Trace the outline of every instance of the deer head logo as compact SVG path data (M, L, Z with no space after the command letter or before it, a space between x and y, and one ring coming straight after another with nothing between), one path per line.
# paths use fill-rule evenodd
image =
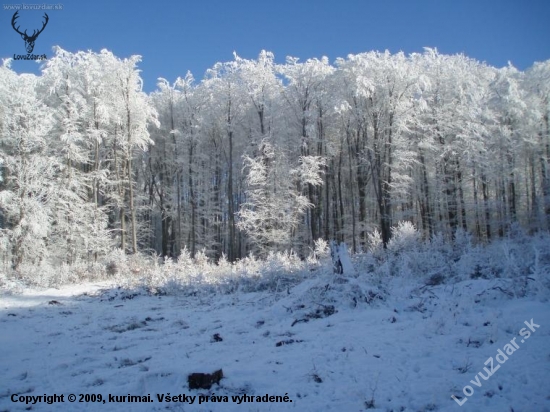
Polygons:
M25 42L25 47L28 53L32 53L34 48L34 44L39 34L43 31L47 24L49 20L49 18L47 14L44 15L45 20L41 29L37 31L33 29L33 33L30 37L27 33L26 29L23 33L19 29L20 26L16 27L16 20L19 16L18 15L18 11L16 11L12 18L12 26L17 33L21 35L21 36Z

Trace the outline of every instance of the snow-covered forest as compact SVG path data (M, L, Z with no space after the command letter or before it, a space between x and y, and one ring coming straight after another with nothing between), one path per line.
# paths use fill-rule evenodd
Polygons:
M506 236L514 226L532 233L550 226L550 61L535 64L523 73L510 66L499 69L461 55L444 55L431 48L420 54L366 52L330 63L326 58L303 61L288 57L285 64L277 64L272 53L262 51L255 61L235 56L233 61L215 64L199 82L190 73L172 83L160 78L157 91L148 95L142 91L138 56L122 59L107 51L72 53L59 49L44 65L40 76L14 73L7 59L0 70L0 257L5 270L24 271L24 267L96 262L114 250L177 257L183 249L193 258L199 253L215 262L290 250L305 259L318 239L346 242L352 252L365 251L374 241L386 246L399 223L410 222L426 240L438 236L451 241L459 230L470 233L478 243Z
M199 82L190 74L171 82L160 78L155 93L144 93L137 55L124 60L107 51L71 53L58 48L39 76L15 73L6 59L0 74L0 411L93 411L404 411L549 411L550 227L550 60L520 71L511 66L499 69L461 55L443 55L432 49L413 55L368 52L335 61L291 58L278 65L272 53L262 51L256 60L240 59L214 65ZM76 394L83 398L76 406L65 399Z

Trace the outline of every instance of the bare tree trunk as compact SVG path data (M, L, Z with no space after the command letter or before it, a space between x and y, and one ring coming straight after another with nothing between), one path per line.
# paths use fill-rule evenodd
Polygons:
M367 173L367 168L363 161L360 161L358 157L362 153L367 141L367 135L366 131L362 132L363 126L362 126L357 130L355 150L354 151L350 145L349 151L354 154L355 165L357 170L358 203L359 211L359 223L360 227L359 234L359 239L361 247L366 246L367 236L365 228L367 221L366 205L367 193L367 185L369 181ZM350 157L350 163L349 167L353 169L352 157ZM353 181L350 181L351 190L353 190Z
M356 234L356 218L355 203L353 186L353 170L352 147L351 145L349 128L347 128L346 133L347 140L348 146L349 166L348 164L349 172L349 188L351 208L352 224L352 233L353 249L353 253L357 253ZM357 178L358 182L361 179ZM360 240L362 243L363 239ZM365 189L363 186L363 191ZM364 197L363 200L364 203Z
M128 160L128 188L129 202L129 206L131 217L131 230L132 252L136 254L138 250L137 245L137 231L136 210L134 202L134 194L132 174L132 168L131 155L129 155Z
M331 162L331 169L334 172L331 174L332 180L332 213L333 235L334 238L338 239L339 234L340 230L339 224L338 201L338 185L334 158Z
M120 229L121 241L120 245L123 252L127 251L126 250L126 233L125 210L124 206L125 200L125 192L124 183L122 180L121 174L119 170L117 150L117 125L115 125L114 137L113 142L114 165L117 182L119 189L120 202L122 205L119 209Z
M134 195L132 165L132 123L130 107L130 88L129 79L127 79L126 90L125 88L126 110L127 114L126 119L127 144L128 146L126 150L127 173L129 204L131 224L131 247L133 253L137 253L137 230L136 211L134 201Z
M392 171L393 162L392 143L393 114L390 114L389 127L389 131L384 147L384 157L386 157L385 168L385 173L383 173L382 188L382 206L380 211L381 215L381 234L384 245L388 244L391 237L391 230L392 218L391 214L392 210L391 195Z
M507 207L505 187L505 183L503 178L499 178L496 183L496 187L498 210L497 208L499 214L498 219L498 233L499 237L503 237L505 233L505 227L508 222L507 211Z
M491 214L489 206L489 200L488 187L487 180L483 172L481 176L482 188L482 192L485 212L485 216L486 232L487 240L491 240L492 235L491 230Z
M473 175L472 183L473 185L473 196L474 200L475 216L475 226L476 230L475 231L477 239L481 238L481 229L479 212L478 201L478 193L476 173L476 168L474 164L472 171Z
M333 174L333 169L327 164L324 176L324 191L325 199L324 222L324 237L327 242L330 238L330 197L330 192L329 181L330 177L329 174Z
M423 150L419 147L419 157L421 169L421 177L422 185L421 183L422 193L421 211L422 217L423 225L427 233L429 238L431 238L433 234L433 227L432 214L430 206L430 198L426 164L424 155Z
M449 226L450 227L452 236L454 237L458 225L457 216L457 192L455 182L454 180L455 178L452 165L453 161L450 154L446 154L444 158L443 169L446 198L447 210Z
M227 195L228 199L228 220L229 230L228 249L229 261L233 262L236 260L235 245L235 235L236 231L233 192L233 127L232 123L231 100L228 103L227 114L228 136L229 143L228 176L228 191Z
M221 191L222 181L222 171L220 153L221 148L216 141L215 136L212 136L212 143L214 147L214 180L211 200L213 204L214 213L213 218L214 240L213 238L215 256L218 260L225 251L223 243L222 232L222 226L223 224L221 211L222 197ZM202 200L200 205L201 209L201 221L203 229L207 223L204 216L208 212L204 210L204 206Z
M508 152L507 157L508 165L510 172L508 180L508 205L510 216L510 223L517 221L516 202L516 195L515 178L514 167L515 167L513 155L512 153Z
M344 241L342 230L345 224L344 219L344 209L342 191L343 182L342 181L342 173L343 151L343 143L341 146L342 150L340 150L337 176L338 178L337 183L339 207L339 219L338 226L339 230L337 233L337 238L339 242Z
M324 209L325 192L327 189L325 185L321 185L315 188L316 192L317 206L316 204L317 212L317 218L318 238L322 237L326 232L325 226L326 220L326 214L323 209ZM319 107L318 128L317 156L323 157L325 153L325 131L324 122L323 111L321 107ZM328 236L324 238L328 241ZM314 241L318 239L315 237Z
M456 161L456 184L458 187L458 192L460 204L461 214L461 223L463 231L467 231L467 221L466 210L462 180L462 173L461 166L458 159Z
M545 132L546 136L542 133L539 134L539 137L541 145L541 154L540 158L541 172L541 181L544 210L544 216L545 214L547 228L550 228L550 176L548 168L548 163L550 160L550 119L548 113L544 117L545 128L546 128Z
M197 204L195 194L194 182L193 177L193 166L194 145L191 139L189 150L188 169L189 176L188 181L190 194L191 216L190 243L190 249L191 257L194 258L196 251L196 208Z
M530 180L531 202L531 210L530 214L533 227L529 229L534 229L539 223L539 213L538 198L536 192L536 181L535 160L534 155L535 154L531 153L529 161L530 171Z

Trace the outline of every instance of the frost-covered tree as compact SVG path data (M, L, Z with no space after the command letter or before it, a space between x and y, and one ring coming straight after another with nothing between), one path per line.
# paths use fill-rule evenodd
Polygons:
M2 109L0 123L1 146L0 151L0 164L2 168L2 180L0 188L0 211L3 216L4 226L1 230L2 244L9 247L10 251L3 251L11 256L12 267L18 271L23 264L38 264L48 257L48 240L52 215L52 198L56 189L52 182L59 164L56 157L49 150L48 137L53 125L53 114L37 95L36 88L38 79L33 75L17 75L9 68L9 61L5 61L0 70L0 100Z
M532 146L532 151L530 160L531 176L531 192L533 216L537 221L539 203L541 203L546 227L550 229L550 60L543 62L537 62L525 74L523 88L528 91L528 111L532 116L532 128L528 135L527 139ZM537 196L537 187L536 180L540 182L540 192L542 196ZM537 174L541 177L537 179ZM536 172L537 168L540 172Z
M248 172L247 181L246 202L242 204L239 214L239 227L248 234L260 254L264 255L270 251L279 251L292 249L295 245L294 240L296 230L304 213L313 206L305 195L299 192L298 188L308 184L315 186L322 184L321 170L324 162L320 157L306 156L300 157L300 164L296 167L292 167L283 151L274 147L269 142L265 141L261 145L261 153L255 158L245 157L245 166Z
M330 80L334 70L326 57L320 59L309 59L304 62L299 62L299 58L287 57L286 64L277 66L278 72L284 77L286 85L282 93L286 106L289 139L286 143L291 150L293 156L314 156L325 157L327 153L326 144L326 122L327 114L331 109L333 95ZM305 195L312 206L306 210L304 237L310 245L324 233L328 235L328 227L323 229L323 225L328 225L328 209L322 199L328 195L322 190L323 186L307 183L297 189ZM323 219L322 212L325 207L325 215Z
M360 223L365 224L366 216L367 183L371 183L376 202L383 245L387 244L391 235L392 218L394 207L392 199L397 177L401 178L398 167L405 166L398 163L405 159L395 154L405 149L402 133L405 128L407 117L410 112L410 102L416 81L414 72L409 61L403 53L392 55L388 52L384 53L371 52L358 55L350 55L347 60L339 60L338 64L345 87L343 97L352 116L347 127L347 138L351 157L358 166L357 177L358 184L359 216ZM364 231L361 231L361 238L365 243Z
M54 181L57 188L52 197L52 220L49 241L52 256L56 256L61 262L74 263L78 258L97 259L98 254L105 254L110 248L110 235L107 230L107 220L106 211L100 207L98 198L99 152L97 106L89 103L94 97L90 96L89 81L91 76L103 76L91 70L89 62L96 57L91 53L70 53L58 48L54 57L47 62L40 80L39 87L43 100L52 111L55 120L49 138L49 151L58 156L59 166L56 171Z
M273 54L263 50L255 60L234 56L233 61L216 63L198 83L190 74L171 83L160 79L157 91L148 96L142 90L138 56L122 59L107 51L73 53L57 48L38 76L16 75L5 62L0 74L0 221L2 257L17 269L29 262L68 263L96 259L114 246L132 252L154 249L158 254L174 257L186 248L192 257L200 252L216 260L225 255L232 262L252 252L264 254L272 250L293 249L302 254L318 238L348 242L355 251L367 249L374 233L380 233L380 243L389 246L396 221L413 226L425 237L444 236L452 239L469 230L481 241L504 236L518 224L532 231L550 227L550 152L549 63L541 61L524 73L510 66L498 69L461 55L443 55L432 49L410 55L373 52L351 55L332 64L325 58L302 61L292 57L277 65Z

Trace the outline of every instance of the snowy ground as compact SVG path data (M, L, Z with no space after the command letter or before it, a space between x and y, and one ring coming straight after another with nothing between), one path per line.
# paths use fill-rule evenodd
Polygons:
M499 281L476 280L419 289L398 278L384 288L374 287L366 278L323 276L309 279L289 290L276 295L271 292L192 296L150 296L144 292L110 288L105 282L0 296L0 411L165 411L439 411L550 411L550 305L542 298L511 299L496 287ZM188 390L187 375L196 372L209 373L221 368L225 377L209 390ZM232 395L288 396L292 403L233 402ZM22 399L26 396L64 394L64 403L27 405L11 399ZM151 395L151 403L109 403L109 395ZM193 402L159 402L157 394L196 396ZM496 357L514 337L518 347L502 365ZM80 395L101 394L104 402L78 402ZM494 375L485 380L477 374L492 366L485 362L492 356ZM535 325L528 339L518 334L532 318ZM207 394L221 396L217 402L203 402ZM77 394L77 403L68 402L68 394ZM466 384L467 401L460 407L452 395L464 403Z

